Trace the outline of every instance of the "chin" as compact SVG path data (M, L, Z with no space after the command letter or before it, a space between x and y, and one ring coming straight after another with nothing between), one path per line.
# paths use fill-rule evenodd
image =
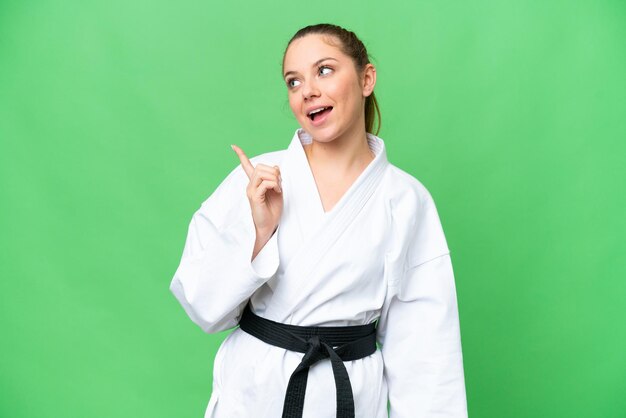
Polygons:
M304 128L304 130L308 132L313 138L315 141L324 143L331 142L336 139L338 135L335 129L334 130L332 126L328 126L323 128L317 128L313 127L310 129Z

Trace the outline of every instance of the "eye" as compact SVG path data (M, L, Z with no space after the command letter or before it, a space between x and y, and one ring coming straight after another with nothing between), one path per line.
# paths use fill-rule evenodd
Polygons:
M289 79L288 78L287 83L288 87L292 88L295 87L297 86L292 83L296 82L300 82L297 79L293 78Z
M323 65L318 68L318 71L323 72L324 69L326 69L330 71L325 74L321 74L324 75L328 74L333 71L333 69L332 68L328 66Z

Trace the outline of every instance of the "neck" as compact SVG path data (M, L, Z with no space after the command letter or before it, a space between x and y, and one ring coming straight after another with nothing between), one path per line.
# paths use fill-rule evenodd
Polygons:
M324 167L331 167L339 173L346 172L355 169L359 170L365 167L375 158L375 154L370 150L367 139L365 128L359 124L359 128L349 131L329 142L320 142L313 139L312 143L305 146L305 152L311 166Z

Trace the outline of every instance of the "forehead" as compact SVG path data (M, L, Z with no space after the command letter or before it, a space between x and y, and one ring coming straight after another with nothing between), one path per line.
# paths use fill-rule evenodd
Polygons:
M341 61L349 58L340 51L339 47L332 44L338 45L338 41L327 35L311 34L295 40L290 44L285 54L284 63L284 68L285 72L294 71L300 71L305 70L311 66L317 61L322 58L331 57Z

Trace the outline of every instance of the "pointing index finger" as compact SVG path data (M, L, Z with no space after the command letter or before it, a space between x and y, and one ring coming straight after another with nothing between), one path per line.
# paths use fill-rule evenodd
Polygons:
M251 177L254 171L254 167L251 163L246 155L241 148L240 148L234 144L230 147L235 151L239 158L242 166L248 178L252 178Z

